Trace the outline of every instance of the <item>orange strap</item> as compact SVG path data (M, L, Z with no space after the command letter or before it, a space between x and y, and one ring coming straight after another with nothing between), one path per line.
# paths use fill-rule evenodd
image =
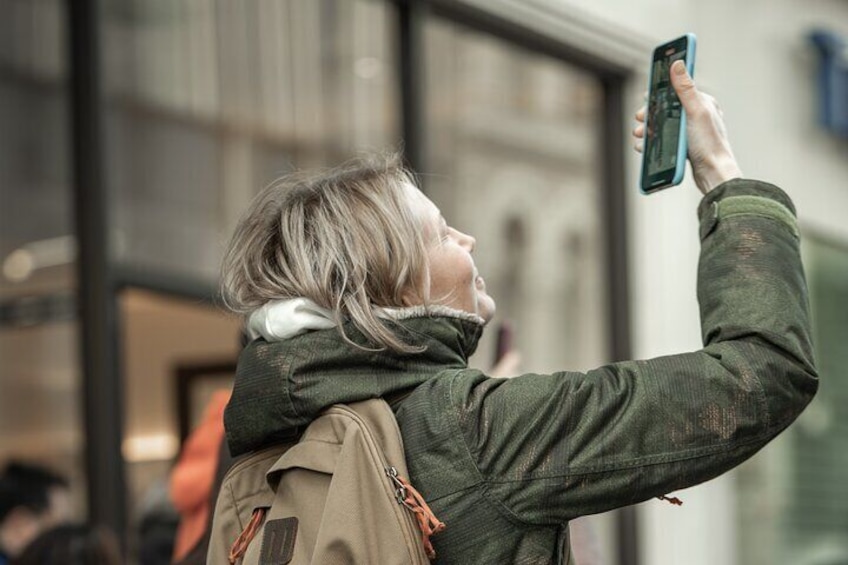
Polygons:
M229 554L229 563L233 565L245 554L250 543L254 538L264 520L267 508L255 508L250 521L231 547Z
M676 497L670 497L664 495L656 497L657 499L664 500L674 505L680 506L683 504L682 500Z
M408 481L402 477L398 475L397 480L402 484L406 491L407 495L403 502L405 506L414 512L419 524L422 535L423 544L428 558L432 560L437 556L430 540L431 535L438 533L445 529L445 524L439 521L418 491L410 485Z

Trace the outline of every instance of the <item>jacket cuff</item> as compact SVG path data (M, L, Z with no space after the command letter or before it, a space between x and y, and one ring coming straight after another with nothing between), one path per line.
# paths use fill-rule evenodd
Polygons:
M772 219L783 224L798 238L799 233L794 205L788 195L778 187L764 182L746 179L733 179L718 186L703 198L698 209L700 224L700 237L703 241L723 219L738 216L758 216Z

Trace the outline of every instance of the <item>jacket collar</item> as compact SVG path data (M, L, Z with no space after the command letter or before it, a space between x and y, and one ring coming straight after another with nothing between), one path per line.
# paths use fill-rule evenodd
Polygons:
M249 315L247 322L247 330L251 340L261 337L268 341L286 340L311 331L336 327L337 323L332 311L320 306L308 298L299 297L269 301ZM374 312L378 317L389 320L400 321L409 319L435 316L460 319L481 325L486 323L480 316L440 305L420 306L398 308L374 307Z
M249 344L240 357L231 400L225 412L225 425L231 453L235 456L294 437L327 407L339 403L348 403L375 397L386 397L410 391L442 371L467 367L468 358L476 348L483 329L482 319L451 310L435 310L431 307L396 310L384 316L392 319L399 334L408 343L425 347L422 353L400 354L389 351L364 350L353 346L343 340L337 328L313 330L284 340L270 341L261 337ZM363 336L349 323L342 326L348 337L356 343L365 344Z

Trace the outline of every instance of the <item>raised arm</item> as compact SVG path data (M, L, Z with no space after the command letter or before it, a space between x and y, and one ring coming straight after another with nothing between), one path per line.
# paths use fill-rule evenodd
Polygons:
M689 76L673 69L673 80L689 117L690 157L698 186L706 195L699 207L701 250L698 290L704 348L700 351L655 359L614 364L583 374L526 375L510 380L491 379L471 370L458 373L452 378L449 401L454 405L455 427L493 502L516 519L537 524L551 524L641 501L714 478L748 458L788 426L812 399L818 383L812 356L807 290L799 254L798 231L792 202L777 186L743 179L726 139L716 101L698 92Z

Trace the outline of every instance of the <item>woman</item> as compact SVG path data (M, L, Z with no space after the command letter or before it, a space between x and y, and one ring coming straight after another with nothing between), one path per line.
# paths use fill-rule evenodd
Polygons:
M433 539L440 563L549 563L569 561L568 520L632 504L713 478L748 458L793 421L816 392L817 379L812 360L805 284L798 254L798 234L791 201L778 187L743 179L727 141L717 104L696 89L681 63L672 69L672 81L688 116L689 155L698 188L706 195L699 208L702 244L699 289L705 347L702 351L651 360L617 363L586 373L565 372L498 379L468 368L467 361L496 306L474 264L475 239L447 225L436 206L418 191L410 175L394 163L357 163L313 177L290 177L260 195L239 225L224 263L224 288L229 306L248 316L248 327L256 338L243 353L225 421L230 448L235 456L271 444L305 426L327 406L380 396L392 402L404 440L410 479L448 528ZM642 109L634 136L644 137Z

